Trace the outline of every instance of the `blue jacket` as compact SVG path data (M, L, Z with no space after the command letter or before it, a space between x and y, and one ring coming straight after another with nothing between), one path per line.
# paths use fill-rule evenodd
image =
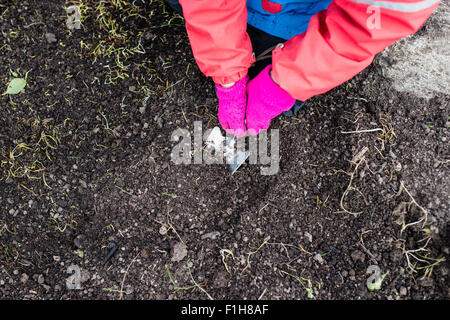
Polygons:
M311 17L318 12L326 9L333 0L251 0L247 0L248 24L265 32L274 36L288 40L294 36L302 33L306 31Z

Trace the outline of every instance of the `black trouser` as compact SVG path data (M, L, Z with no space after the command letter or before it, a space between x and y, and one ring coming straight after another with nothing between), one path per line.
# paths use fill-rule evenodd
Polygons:
M266 50L270 48L275 46L280 43L283 43L287 40L269 34L254 27L247 24L247 32L251 40L253 50L256 56L257 57ZM269 57L269 59L260 60L253 64L248 71L250 79L254 78L261 71L268 65L273 61ZM305 102L297 100L293 107L289 110L282 113L286 116L292 116L296 115L301 108ZM179 0L166 0L164 1L177 12L182 15L182 9L179 3Z

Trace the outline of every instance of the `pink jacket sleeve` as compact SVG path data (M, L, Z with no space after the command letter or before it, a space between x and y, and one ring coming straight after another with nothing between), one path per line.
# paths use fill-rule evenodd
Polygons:
M287 41L283 47L274 50L272 61L274 78L292 97L303 101L315 95L323 93L350 79L365 68L372 62L375 55L397 40L417 31L428 18L439 4L439 0L386 0L382 1L368 0L334 0L327 9L314 15L310 21L307 31Z
M245 0L180 0L186 23L186 27L194 57L201 71L207 76L211 77L215 83L221 84L225 84L238 81L246 75L249 68L254 61L252 54L252 46L248 35L246 31L247 25L247 12Z

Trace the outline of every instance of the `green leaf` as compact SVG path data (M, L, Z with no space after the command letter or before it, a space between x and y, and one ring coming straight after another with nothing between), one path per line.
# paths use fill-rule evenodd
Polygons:
M15 78L11 80L9 84L6 92L1 95L3 95L7 94L12 95L20 93L25 87L27 82L26 81L25 79L21 78Z
M311 288L306 288L307 296L308 298L312 299L314 298L313 291Z
M179 197L175 194L168 193L166 192L162 192L161 195L163 195L168 196L172 198L176 198Z
M81 258L84 258L84 252L81 250L76 250L73 252Z

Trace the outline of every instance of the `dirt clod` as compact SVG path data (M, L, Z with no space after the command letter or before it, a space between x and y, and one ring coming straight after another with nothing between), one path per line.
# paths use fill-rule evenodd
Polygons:
M359 262L357 261L363 262L365 261L365 257L364 253L358 250L356 250L351 253L351 257L354 262Z
M171 255L171 261L174 262L178 262L182 260L186 257L187 253L187 248L185 244L181 242L176 242L172 248Z

